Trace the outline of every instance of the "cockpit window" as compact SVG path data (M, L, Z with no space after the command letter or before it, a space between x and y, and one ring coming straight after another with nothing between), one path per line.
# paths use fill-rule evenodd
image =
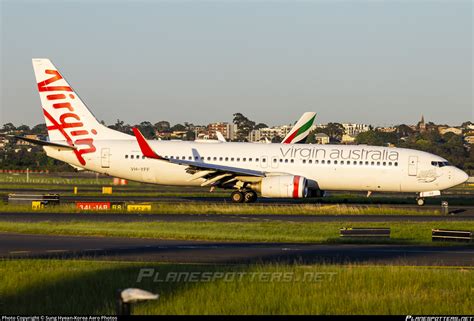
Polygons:
M451 164L449 162L445 161L433 161L432 160L431 165L438 167L450 166Z

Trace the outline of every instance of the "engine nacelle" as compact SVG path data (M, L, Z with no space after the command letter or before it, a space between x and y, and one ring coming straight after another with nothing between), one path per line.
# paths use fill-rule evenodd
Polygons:
M261 192L262 197L285 198L302 198L307 197L308 191L308 182L306 178L301 176L286 175L284 176L272 176L263 178L261 182L252 186L252 188L256 190Z

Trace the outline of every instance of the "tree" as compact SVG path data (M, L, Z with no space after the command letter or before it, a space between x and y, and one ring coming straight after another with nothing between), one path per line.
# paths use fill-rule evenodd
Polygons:
M237 141L247 141L250 133L254 128L256 123L250 120L242 114L240 113L234 113L233 123L237 125Z
M408 126L404 124L400 124L402 125L396 126L396 132L399 138L406 137L412 135L414 131L413 130L413 129Z
M339 123L329 123L323 128L316 128L314 132L315 133L323 133L327 134L332 142L340 142L345 131L344 127Z
M31 130L32 133L35 134L46 135L47 133L47 128L45 123L41 123L34 126Z
M30 127L28 125L24 125L24 124L16 128L16 130L24 133L25 132L30 132Z
M133 133L130 125L129 124L125 124L123 120L117 119L115 124L113 125L109 125L108 127L114 130L116 130L124 133L131 134Z
M257 130L260 129L264 128L268 128L268 126L264 123L259 123L255 125L253 129Z
M7 123L3 125L2 131L5 132L11 132L16 130L16 127L11 123Z
M158 131L165 131L170 129L170 123L167 121L160 121L156 123L155 122L154 128Z
M283 139L283 138L278 135L277 135L273 137L271 141L273 143L281 143Z
M170 128L171 131L186 131L186 127L184 125L180 124L177 124Z
M143 121L137 126L138 128L145 138L150 139L155 139L156 137L154 128L152 124L148 121Z

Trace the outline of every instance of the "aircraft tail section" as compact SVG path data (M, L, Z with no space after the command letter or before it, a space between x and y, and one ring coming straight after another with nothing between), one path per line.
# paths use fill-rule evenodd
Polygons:
M77 94L68 83L49 59L32 59L33 66L44 115L49 134L50 141L66 141L69 145L79 143L84 140L105 139L109 140L118 139L133 139L132 136L110 129L100 123L89 110Z
M304 143L306 138L308 135L314 122L316 114L315 112L305 112L298 121L292 129L282 141L283 144L289 144Z
M86 166L86 160L84 154L96 153L95 140L114 140L118 139L129 140L134 137L108 128L100 123L89 110L72 88L49 59L33 59L32 61L38 89L48 132L49 140L54 143L72 147L69 152L73 152L81 166Z

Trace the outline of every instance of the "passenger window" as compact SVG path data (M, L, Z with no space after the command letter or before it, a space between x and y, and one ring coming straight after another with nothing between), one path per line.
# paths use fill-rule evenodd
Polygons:
M225 157L225 161L228 161L230 159L227 157Z
M377 166L380 166L380 162L377 162Z
M294 159L291 159L290 162L293 163L294 163Z
M131 155L130 158L133 159L134 159L134 155Z
M243 158L242 161L245 162L246 160L246 158Z
M145 156L143 154L142 159L145 159Z
M325 164L325 160L322 160L321 163L324 164Z
M353 165L357 165L357 161L353 161Z
M338 164L338 161L336 160L335 159L334 164Z
M369 161L365 161L365 165L369 165Z
M274 160L273 158L273 162L276 163L277 161L276 157Z
M252 158L249 158L249 162L253 161L252 160Z
M396 162L395 161L394 166L398 166L398 162Z
M306 160L304 159L302 160L303 164L306 164Z
M234 161L234 158L232 156L231 161Z
M262 158L262 162L266 162L266 158Z
M224 159L221 157L218 159L221 161Z
M372 160L371 165L374 165L376 163L373 161Z
M308 160L309 164L312 164L312 160Z
M363 161L359 161L359 165L363 165Z
M386 162L383 162L383 166L386 166Z
M213 157L213 160L216 161L217 159L217 157Z
M237 162L240 162L240 158L237 158Z
M125 159L128 159L128 155L125 155Z
M389 162L388 165L391 166L392 166L392 162Z
M258 162L259 162L259 158L255 158L255 161Z
M331 161L329 160L328 159L327 164L331 164Z
M210 161L211 159L211 157L207 157L207 160Z
M344 161L341 161L341 165L344 165Z
M285 159L285 163L288 163L288 159Z
M283 159L280 159L280 163L284 162L283 161Z
M319 160L315 160L315 164L319 164Z

